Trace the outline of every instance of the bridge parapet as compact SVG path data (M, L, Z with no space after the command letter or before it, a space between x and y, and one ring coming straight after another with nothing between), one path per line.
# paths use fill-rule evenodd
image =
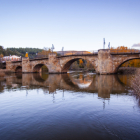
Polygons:
M56 57L56 53L50 53L48 59L49 57L48 61L48 65L47 66L49 70L49 73L61 73L60 59Z
M100 50L98 52L98 64L97 73L102 74L109 74L113 73L112 68L113 68L112 57L110 53L110 50L104 49Z

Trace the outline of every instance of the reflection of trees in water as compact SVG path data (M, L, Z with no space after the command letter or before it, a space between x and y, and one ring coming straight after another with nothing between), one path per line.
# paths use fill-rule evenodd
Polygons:
M124 75L121 74L119 75L117 75L119 82L126 86L132 87L131 86L131 82L133 77L132 76L134 75L128 74L122 74Z
M42 73L41 74L42 79L47 80L49 75L50 74Z

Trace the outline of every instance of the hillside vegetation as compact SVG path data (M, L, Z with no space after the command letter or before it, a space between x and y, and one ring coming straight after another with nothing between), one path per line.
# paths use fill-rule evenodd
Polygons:
M16 55L24 57L26 53L27 52L28 52L28 56L31 58L34 58L36 55L38 53L42 51L43 51L43 49L33 48L10 48L4 49L1 45L0 48L0 52L1 58L3 56Z

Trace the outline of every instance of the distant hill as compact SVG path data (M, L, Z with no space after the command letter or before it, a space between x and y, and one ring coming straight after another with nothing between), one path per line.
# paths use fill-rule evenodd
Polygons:
M27 51L28 53L29 58L34 58L36 55L38 53L42 51L43 51L43 49L33 48L8 48L11 52L12 50L12 53L16 54L14 55L23 56L24 57L26 53Z
M24 57L26 53L27 52L28 52L28 56L31 58L33 58L37 55L35 54L38 53L42 51L44 49L32 48L11 48L3 49L2 45L1 47L0 45L0 54L4 55L2 56L16 55Z
M43 49L33 48L20 48L22 47L18 48L10 48L4 49L1 45L0 48L0 55L7 56L11 55L15 55L24 57L27 51L28 53L29 58L33 58L38 57L35 55L39 53L43 54L44 50ZM72 55L77 54L86 54L90 53L88 54L92 53L88 51L58 51L56 52L58 56L61 55L70 55L74 54Z

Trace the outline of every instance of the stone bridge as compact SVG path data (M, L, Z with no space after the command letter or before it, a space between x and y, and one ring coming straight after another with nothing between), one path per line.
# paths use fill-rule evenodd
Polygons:
M22 61L16 61L14 62L10 61L6 61L6 69L11 71L14 72L22 71L24 73L40 72L41 67L44 65L46 65L49 71L49 73L67 73L68 70L72 63L80 59L88 60L93 66L95 70L98 74L111 74L116 73L118 69L121 65L127 61L134 59L140 59L140 53L114 53L116 54L110 53L110 50L101 49L103 50L99 50L98 53L92 54L73 55L59 56L59 57L55 54L53 53L49 54L48 58L36 59L22 58Z

